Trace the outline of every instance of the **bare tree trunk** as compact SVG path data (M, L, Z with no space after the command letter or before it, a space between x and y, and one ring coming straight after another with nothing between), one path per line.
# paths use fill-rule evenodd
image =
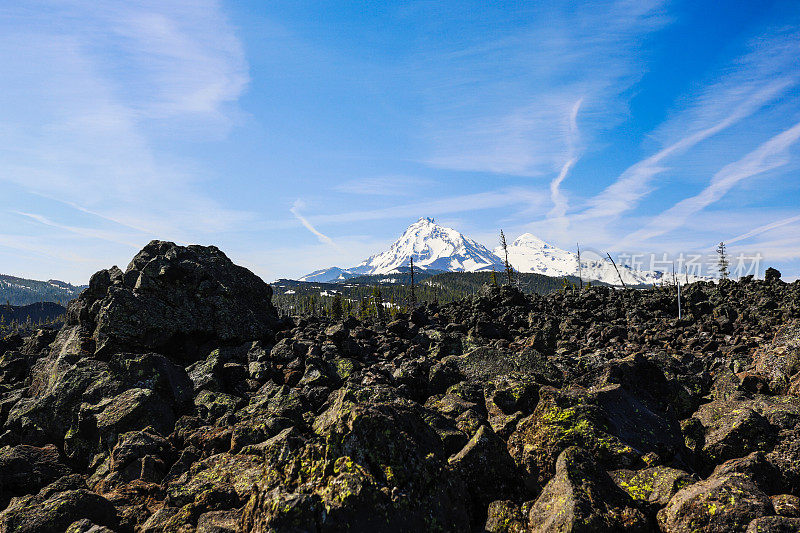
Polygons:
M618 275L618 277L624 289L626 287L625 283L613 259L608 252L607 255L609 259L614 267Z

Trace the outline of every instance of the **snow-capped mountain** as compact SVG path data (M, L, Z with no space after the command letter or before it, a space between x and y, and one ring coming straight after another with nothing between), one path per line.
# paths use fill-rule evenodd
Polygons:
M451 271L479 271L499 265L499 260L491 250L451 228L446 228L435 223L433 218L421 218L416 222L409 226L401 237L391 245L389 249L365 260L355 269L364 269L371 274L384 274L396 272L399 267L408 267L410 258L413 257L415 265L421 268Z
M501 247L491 250L454 229L440 226L431 218L421 218L406 229L402 236L384 252L371 256L355 267L349 268L333 267L313 272L302 277L299 281L322 282L348 279L360 275L387 274L396 273L409 267L409 259L413 256L415 267L422 269L470 272L494 269L502 272L504 263L504 253ZM575 276L579 274L577 254L554 246L529 233L525 233L508 246L508 261L516 271L524 273L536 273L554 277ZM584 252L581 257L580 276L587 281L599 281L618 286L620 275L627 285L649 285L661 282L668 274L658 271L635 270L625 265L618 265L619 276L612 263L601 255ZM689 281L705 280L689 275Z
M612 263L608 260L589 253L582 254L580 273L578 267L578 258L576 253L558 248L529 233L525 233L508 246L508 261L517 271L527 273L537 273L556 277L581 275L584 280L595 280L618 286L620 275L627 285L636 285L660 283L665 275L672 276L660 271L648 271L634 269L626 265L617 265L619 269L619 277ZM502 258L502 247L494 249L496 255ZM689 276L691 282L702 279L694 276Z
M344 269L336 267L316 271L304 276L299 280L320 282L344 279L358 275L386 274L398 272L402 268L408 268L411 256L416 268L450 271L479 271L494 268L502 269L502 262L491 250L454 229L436 224L433 218L424 217L409 226L402 235L384 252L371 256L355 267Z

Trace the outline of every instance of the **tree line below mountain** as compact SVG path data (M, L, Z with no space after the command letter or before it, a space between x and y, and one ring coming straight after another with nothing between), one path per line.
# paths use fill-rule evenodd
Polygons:
M398 312L407 311L413 301L444 304L477 294L482 286L512 284L527 294L545 295L578 287L581 283L577 277L571 276L559 278L532 273L513 273L511 281L507 279L505 272L462 272L426 271L415 271L413 289L410 272L360 276L339 282L321 283L281 279L272 284L274 290L273 303L282 315L317 316L341 317L350 315L361 318L373 317L380 314L393 316ZM598 282L592 282L593 285L606 285Z
M16 332L23 333L32 331L39 328L60 327L64 320L66 308L59 304L51 302L39 302L33 304L18 306L8 304L0 306L0 337L7 334Z

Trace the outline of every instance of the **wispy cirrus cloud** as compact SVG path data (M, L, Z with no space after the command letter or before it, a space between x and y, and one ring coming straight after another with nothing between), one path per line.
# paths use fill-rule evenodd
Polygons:
M307 229L318 238L320 242L327 244L340 251L342 250L331 238L320 231L299 212L300 209L305 207L305 203L301 200L297 199L294 203L290 210L293 216Z
M554 219L558 222L562 224L564 230L567 230L568 221L565 216L568 208L568 202L566 196L561 189L561 185L566 178L569 172L578 160L577 150L577 146L579 139L579 131L577 123L577 117L584 98L580 98L573 106L570 113L569 119L568 152L568 158L562 167L557 177L551 181L550 186L551 199L553 203L553 207L547 216Z
M767 224L761 225L755 228L725 241L728 244L732 244L749 239L767 232L793 224L800 221L800 215L784 218Z
M665 147L625 170L613 183L587 202L587 207L574 218L582 220L616 217L636 207L639 202L653 191L653 180L671 164L676 164L675 158L684 155L700 144L741 122L775 101L800 81L800 73L792 67L800 50L798 35L778 32L750 42L750 51L728 65L722 74L682 102L678 111L656 130L655 136L670 140Z
M663 149L630 167L612 184L601 193L588 202L588 208L574 218L579 219L587 219L617 216L635 207L636 203L652 191L651 182L660 173L666 170L665 164L668 158L682 155L700 143L747 117L780 94L790 85L783 81L771 84L764 89L753 94L722 120L701 130L684 137Z
M476 171L525 176L545 176L562 169L574 156L571 152L572 125L570 119L578 100L588 112L583 127L587 138L617 123L627 110L626 93L645 71L642 43L669 22L662 1L631 2L626 0L599 4L541 3L528 5L534 22L515 33L482 45L428 57L420 71L430 81L427 95L431 114L424 131L431 148L431 155L424 161L432 166L463 171ZM453 63L462 76L453 78ZM443 80L440 71L452 77Z
M713 176L708 186L699 193L683 200L651 219L646 226L626 236L622 241L627 245L638 244L677 229L690 222L693 215L716 202L741 181L781 167L789 162L788 150L800 139L800 122L792 127L773 137L740 159L727 165Z
M78 235L95 239L103 240L131 247L135 247L141 243L132 239L127 240L118 231L96 230L98 229L86 228L57 222L46 216L38 214L19 211L14 212L21 216L26 217L40 224L54 228L60 229Z
M70 232L91 239L105 239L122 225L138 236L135 240L120 239L115 243L126 248L139 239L156 235L180 241L196 241L252 220L253 214L225 207L197 182L209 179L189 162L169 156L159 148L163 142L178 143L184 138L215 139L225 135L236 119L235 102L248 83L247 65L241 46L218 3L212 0L189 3L177 1L124 3L72 1L45 3L50 15L45 18L21 5L5 9L0 24L0 68L16 75L5 79L0 97L0 180L21 188L21 194L55 198L79 212L96 214L94 218L81 217L87 227L59 223L52 217L27 213L47 231Z

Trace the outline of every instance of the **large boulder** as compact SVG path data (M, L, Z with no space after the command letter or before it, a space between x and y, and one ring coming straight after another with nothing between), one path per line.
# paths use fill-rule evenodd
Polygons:
M775 432L767 419L752 408L750 403L733 400L723 401L719 400L702 405L693 416L700 421L705 431L704 443L702 449L703 459L710 464L718 464L730 459L741 457L755 451L763 450L768 447L773 440Z
M797 533L800 529L800 518L795 518L779 516L769 516L767 517L761 517L756 519L751 522L746 530L746 533Z
M70 473L69 469L63 462L56 447L52 445L37 447L22 445L13 447L7 446L0 449L0 507L4 508L10 498L36 492L44 486Z
M237 344L270 336L277 322L277 314L271 303L272 291L269 285L244 267L236 265L216 247L190 246L186 247L163 241L152 241L135 256L124 273L116 267L93 274L88 288L69 306L66 325L56 339L52 350L58 353L112 353L116 351L153 351L189 360L197 358L199 348L205 344Z
M785 324L780 328L771 342L757 351L754 355L755 370L767 379L771 390L778 393L786 391L789 387L792 376L800 372L800 320L795 320Z
M613 433L616 428L609 422L614 420L610 413L598 404L596 396L580 388L556 390L550 387L541 387L539 403L532 415L520 421L515 430L508 440L508 451L518 465L524 469L539 486L543 486L555 472L556 461L560 453L571 446L577 446L589 452L608 469L625 468L634 464L642 453L649 450L636 450ZM631 430L631 435L638 435L642 432L655 431L648 427L640 427L637 431ZM626 412L631 411L626 404Z
M457 472L465 482L472 501L470 508L477 516L473 517L473 523L478 523L489 503L496 498L509 494L518 482L514 463L508 452L504 442L486 426L480 426L476 433L464 447L456 454L450 457L448 461L451 469Z
M663 507L681 489L697 481L694 477L682 470L666 466L657 466L636 470L630 470L626 469L610 471L609 474L616 484L634 499L653 506Z
M667 506L658 513L659 526L666 533L713 532L745 532L752 520L774 514L774 510L769 496L762 492L748 476L738 473L714 475L705 480L688 486L677 493L670 501Z
M75 475L64 477L42 489L38 494L16 498L0 515L0 531L19 533L60 533L66 531L74 522L86 519L96 524L114 529L118 523L117 511L109 501L101 496L88 490L81 478Z
M292 436L295 430L287 429L264 443L243 448L242 453L259 453L268 467L247 504L242 518L244 531L297 531L314 530L313 523L321 531L374 531L469 530L468 495L460 476L448 475L445 447L438 433L426 420L426 409L396 396L388 387L373 386L361 388L344 388L332 394L325 409L313 423L314 437L308 441ZM465 452L455 463L481 465L480 455L484 442L476 442L475 450Z
M596 465L591 455L576 447L569 447L559 455L556 465L556 472L528 512L528 531L536 533L554 531L587 532L603 532L648 531L648 523L646 517L637 507L629 495L615 486L610 477Z
M16 436L22 443L37 444L53 443L57 445L64 443L66 453L79 462L87 460L102 447L106 450L112 449L119 434L152 426L166 436L171 432L175 418L192 407L191 384L183 368L159 354L124 354L116 354L107 361L85 358L75 361L69 356L52 356L39 360L32 370L32 384L28 389L28 396L19 400L10 411L4 427Z

